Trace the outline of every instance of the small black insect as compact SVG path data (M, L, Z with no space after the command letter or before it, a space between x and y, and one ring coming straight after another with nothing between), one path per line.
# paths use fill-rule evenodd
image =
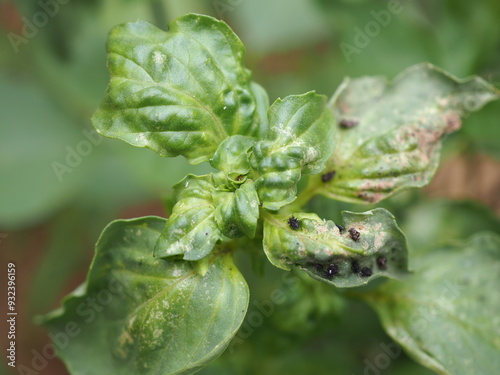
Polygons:
M360 266L358 261L357 260L353 260L355 261L352 261L351 267L351 271L356 274L358 274L360 271Z
M301 224L300 220L296 218L293 216L291 216L288 220L287 222L290 228L294 230L295 230L299 229Z
M361 276L366 277L368 277L372 275L373 273L372 269L369 267L364 267L360 270Z
M359 124L359 121L351 119L344 119L340 121L339 124L340 127L346 129L351 128Z
M330 171L325 173L321 176L322 182L326 183L327 182L331 180L332 180L336 173L336 171L334 170Z
M337 228L338 228L340 233L344 232L345 230L346 229L342 226L338 224L335 224Z
M339 273L339 269L338 265L334 264L330 264L327 269L326 272L326 276L328 279L332 279L331 278Z
M360 234L356 229L352 228L351 227L348 231L352 240L354 241L358 241L360 236Z
M379 256L376 261L379 269L384 270L388 269L387 268L387 258L383 256Z

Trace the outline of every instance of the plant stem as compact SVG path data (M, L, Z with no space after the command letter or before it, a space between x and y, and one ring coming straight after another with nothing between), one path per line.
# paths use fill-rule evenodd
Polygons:
M298 195L296 200L289 205L291 206L286 207L286 211L289 212L298 211L304 207L315 195L317 195L318 186L315 184L310 180L309 181L307 187Z

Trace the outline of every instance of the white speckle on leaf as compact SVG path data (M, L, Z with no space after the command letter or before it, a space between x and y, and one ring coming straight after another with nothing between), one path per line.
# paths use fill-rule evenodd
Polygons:
M155 64L159 65L163 65L166 60L166 56L162 53L158 51L155 51L153 54L153 59L155 63Z

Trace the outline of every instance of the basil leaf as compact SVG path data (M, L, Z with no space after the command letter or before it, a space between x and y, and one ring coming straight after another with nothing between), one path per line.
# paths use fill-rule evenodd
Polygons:
M412 257L412 266L415 270L414 274L403 282L387 282L378 289L362 296L372 305L379 315L386 330L416 361L440 374L466 375L471 374L492 374L497 372L500 367L500 343L498 334L500 330L500 320L497 315L500 308L500 298L497 292L500 281L500 236L482 232L459 246L443 246Z
M499 92L479 77L460 80L429 64L421 64L408 69L391 83L380 77L368 77L346 80L337 91L332 100L331 104L340 128L334 140L337 145L334 153L329 161L322 177L314 178L319 187L318 192L335 199L357 203L374 203L386 198L403 189L425 186L429 183L438 165L441 140L445 135L459 129L461 125L460 118L469 112L477 110L487 103L498 98Z
M216 205L215 218L219 228L224 235L231 238L236 238L245 235L251 238L255 237L259 215L259 201L256 189L252 180L248 180L234 191L214 191L214 201Z
M338 287L352 287L362 285L381 276L396 278L404 277L408 273L407 258L407 243L392 214L384 209L378 208L364 213L342 212L342 225L337 225L333 222L320 219L316 214L300 213L289 216L266 215L264 225L264 250L271 263L279 268L289 270L293 267L298 267L317 280L323 281Z
M324 164L332 153L334 144L333 139L335 130L332 112L326 105L326 97L310 92L303 95L289 96L284 99L278 99L271 107L268 114L270 126L263 140L255 144L251 158L252 166L261 175L256 181L257 190L264 208L271 210L277 210L295 199L297 191L297 184L303 173L307 174L318 173L324 168Z
M104 230L96 247L96 254L85 285L63 299L63 307L46 316L43 323L51 333L60 354L73 375L93 374L97 375L160 374L192 374L222 353L242 322L248 305L249 294L245 280L234 265L229 254L221 252L211 257L206 275L202 277L195 271L193 263L180 260L165 260L152 257L151 251L166 221L161 218L148 217L139 219L114 221Z
M135 146L149 148L164 156L184 155L193 165L210 159L220 142L229 135L240 134L253 136L259 133L261 117L257 108L257 102L264 104L262 89L252 84L250 73L243 65L244 46L228 25L211 17L193 14L177 18L171 23L169 31L165 32L144 21L128 23L116 27L111 31L108 42L108 62L111 78L104 100L92 119L95 127L102 135L123 140Z
M198 260L203 258L211 252L218 240L222 239L222 234L218 228L214 217L215 209L212 198L212 193L214 188L211 175L201 176L189 175L173 187L175 192L177 202L165 227L154 248L154 256L162 258L178 255L183 255L184 260Z
M250 164L248 152L251 147L256 141L252 138L239 135L235 135L225 139L219 146L213 157L210 161L210 163L213 167L226 173L234 182L238 182L237 180L239 176L246 176L250 170Z

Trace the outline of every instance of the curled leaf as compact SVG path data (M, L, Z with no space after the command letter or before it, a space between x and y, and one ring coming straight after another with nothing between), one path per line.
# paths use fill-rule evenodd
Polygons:
M259 201L256 189L252 180L248 180L240 186L234 191L222 191L218 190L214 191L214 201L216 205L215 214L215 219L221 232L226 236L230 238L236 238L245 235L251 238L255 237L259 215Z
M297 184L303 174L319 173L330 156L334 147L333 136L335 128L334 127L332 111L326 106L326 97L310 92L302 95L290 96L283 99L279 99L270 107L268 115L270 126L265 135L264 139L255 144L251 160L253 168L258 172L259 176L255 181L259 196L264 208L271 210L277 210L295 199L297 191Z
M386 209L379 208L363 213L357 213L345 211L342 214L343 225L338 225L331 221L322 220L315 214L300 213L289 216L266 215L264 226L264 249L269 260L277 267L287 270L297 266L314 278L339 287L352 287L366 284L373 279L383 276L398 278L404 277L408 273L407 248L406 239L397 225L393 216Z
M334 140L337 146L322 175L335 172L331 178L321 180L321 177L313 177L320 193L335 199L357 203L374 203L386 198L403 189L426 186L434 175L438 164L441 141L444 136L459 129L461 125L461 117L472 111L476 111L488 102L499 98L499 92L481 78L477 77L460 80L429 64L420 64L408 69L393 81L389 83L382 77L366 77L345 80L335 94L331 102L331 106L338 121L338 129Z
M184 260L198 260L203 258L211 252L215 245L223 237L215 220L215 208L212 197L213 187L212 175L199 176L189 175L174 187L176 194L177 202L165 227L154 248L154 256L164 258L182 254Z

